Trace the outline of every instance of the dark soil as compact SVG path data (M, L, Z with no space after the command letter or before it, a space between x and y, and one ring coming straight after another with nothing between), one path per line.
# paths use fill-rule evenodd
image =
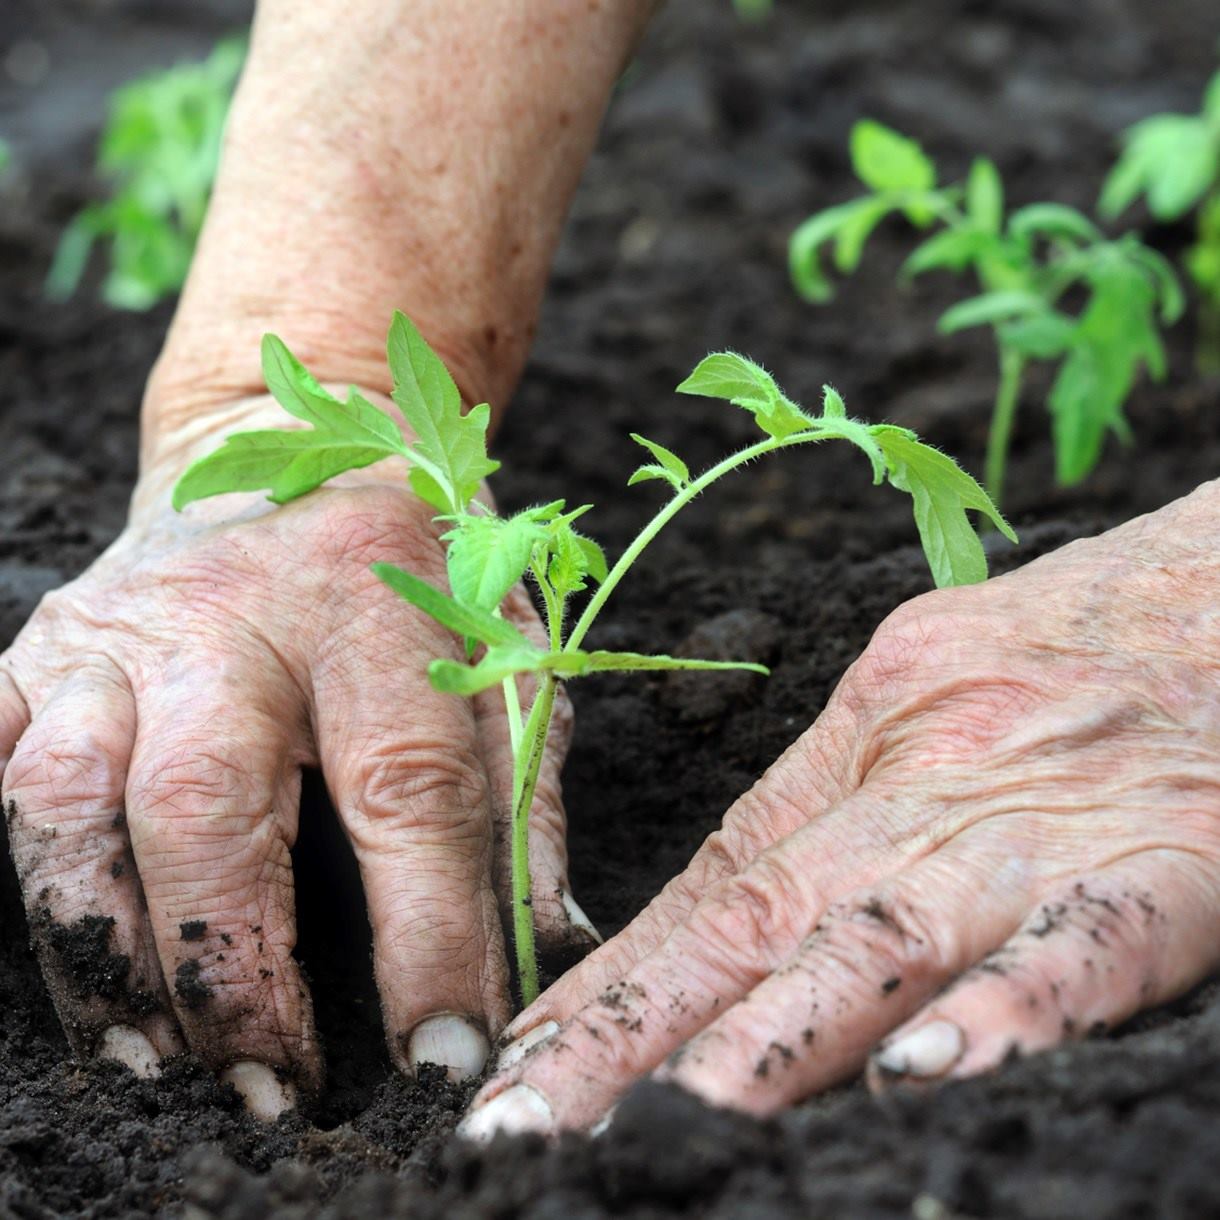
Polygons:
M499 446L507 468L498 491L508 506L563 495L600 504L595 528L614 548L654 503L649 489L622 490L635 457L627 431L640 428L700 466L749 434L745 414L670 392L701 353L728 345L754 354L805 402L832 380L857 414L908 424L978 468L994 367L985 337L935 338L933 322L952 292L943 280L899 292L891 276L910 240L901 223L884 229L834 306L816 311L794 300L784 273L785 238L803 215L853 192L844 152L849 123L867 113L924 139L950 178L982 151L998 160L1016 201L1092 202L1119 129L1149 111L1192 108L1214 61L1220 18L1210 0L863 0L781 1L775 21L749 31L736 24L727 0L672 0L618 94L559 257L535 355ZM601 1141L501 1142L484 1154L446 1139L467 1095L429 1076L406 1082L389 1070L369 976L367 931L351 867L317 782L308 783L298 861L302 956L312 979L332 1075L315 1113L263 1129L192 1060L176 1061L158 1084L139 1082L115 1065L73 1063L38 975L11 867L0 862L0 1217L147 1217L188 1201L190 1217L728 1217L1199 1217L1220 1212L1220 1000L1210 987L1126 1028L934 1093L874 1100L854 1085L765 1123L709 1111L672 1091L639 1090ZM650 553L605 620L601 646L750 649L776 666L771 680L590 681L575 688L580 727L566 777L576 892L596 923L613 933L683 864L730 803L817 714L838 678L891 608L929 587L904 498L869 486L864 460L830 448L758 467L701 501ZM11 136L19 164L0 189L0 646L10 639L43 592L75 574L119 531L135 467L136 403L169 315L115 315L87 298L53 309L37 292L58 226L87 193L90 138L102 91L137 67L201 48L244 11L242 4L8 0L0 17L0 131ZM1169 501L1217 473L1220 390L1193 375L1188 327L1174 333L1170 380L1135 395L1136 450L1109 449L1102 469L1081 489L1050 492L1046 421L1034 387L1018 434L1010 508L1024 543L994 556L1000 569ZM83 987L127 987L101 922L60 934ZM47 48L51 74L28 85L29 39ZM1171 228L1152 235L1172 255L1189 235Z

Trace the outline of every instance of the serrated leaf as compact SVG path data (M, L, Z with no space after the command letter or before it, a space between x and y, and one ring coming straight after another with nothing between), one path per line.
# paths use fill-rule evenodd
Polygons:
M627 482L628 487L647 481L657 480L665 482L679 492L685 484L673 472L657 464L646 464L639 467L632 473Z
M406 570L387 563L376 563L371 566L374 573L398 595L459 636L479 641L488 645L530 649L534 648L522 633L507 621L479 607L462 603Z
M490 406L482 403L463 415L459 391L446 367L405 314L396 311L389 333L387 352L394 383L393 397L417 438L414 449L428 464L422 476L413 473L412 487L421 498L444 513L460 514L475 496L482 480L499 469L499 463L487 458L486 436L490 418Z
M937 329L941 334L952 334L964 329L980 325L993 325L1044 311L1047 307L1043 299L1036 294L1019 291L1001 291L982 294L968 299L952 307L944 313L938 322Z
M234 434L217 450L193 464L175 486L172 502L177 510L196 500L230 492L266 490L272 502L283 503L310 492L342 472L363 467L389 456L407 456L409 452L393 419L352 389L347 403L340 402L314 379L277 336L267 334L262 342L263 370L270 391L286 412L314 426L298 430L264 430Z
M546 529L526 512L505 520L492 516L466 517L443 538L449 543L446 557L449 580L454 597L460 602L487 610L496 609L507 593L522 577L529 566L534 544L546 536Z
M748 399L766 402L778 401L783 395L770 373L754 362L736 353L727 351L710 354L702 359L688 377L675 388L678 393L725 399L731 402Z
M686 463L669 449L636 433L630 433L631 439L646 449L656 460L658 464L678 481L678 485L683 485L690 482L690 472Z
M1022 208L1013 213L1009 221L1009 230L1012 235L1019 238L1043 237L1071 240L1086 244L1100 240L1103 236L1096 226L1083 214L1076 209L1064 205L1052 203L1036 203Z
M984 514L1004 536L1015 542L1017 537L981 486L948 456L914 438L907 431L877 425L872 433L884 452L892 485L912 495L915 518L923 547L937 587L976 583L987 578L987 561L981 542L966 513L969 509Z
M555 532L549 543L551 558L546 577L561 601L574 593L582 591L586 586L584 579L588 572L588 561L585 549L580 544L579 538L568 524Z
M935 167L918 143L871 119L864 119L854 123L850 136L850 151L853 168L858 177L873 190L883 192L932 190L936 183Z
M753 414L760 428L769 435L781 439L811 427L814 421L783 395L773 378L760 366L735 352L713 353L703 359L688 378L677 387L676 392L725 399Z
M383 448L348 443L330 433L317 430L267 430L232 434L217 450L192 464L175 485L171 504L178 511L193 502L213 496L237 492L268 491L268 498L279 505L314 490L339 473L364 467L389 456Z
M1142 193L1146 193L1149 210L1158 220L1173 221L1184 215L1199 202L1215 180L1220 166L1220 151L1208 120L1199 117L1167 114L1154 116L1137 124L1126 133L1124 152L1103 187L1100 204L1103 215L1114 216L1128 206Z
M966 210L971 223L977 231L990 235L998 235L1002 228L1004 205L1004 194L1002 181L994 163L987 158L978 158L973 163L967 180L966 191Z
M490 647L475 665L467 665L448 659L435 659L428 665L428 674L431 685L439 692L471 697L521 673L537 672L543 668L547 654L527 644L524 648L511 645Z
M826 384L823 388L823 405L822 416L824 420L846 418L846 406L841 394L832 385Z

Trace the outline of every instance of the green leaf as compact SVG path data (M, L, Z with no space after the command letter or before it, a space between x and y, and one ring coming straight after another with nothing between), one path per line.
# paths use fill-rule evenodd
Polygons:
M604 582L608 574L608 564L603 550L599 544L592 539L576 533L575 538L584 555L587 574L598 584Z
M882 199L861 199L851 214L844 218L836 233L834 259L837 270L848 275L858 267L866 241L876 227L895 207L893 201Z
M983 513L1005 537L1015 542L1017 537L981 486L948 456L922 443L905 430L880 425L873 428L873 435L885 454L891 484L912 496L915 518L923 546L937 587L977 583L987 578L987 564L981 541L966 515L967 509Z
M943 334L950 334L975 326L988 324L994 325L1020 317L1040 313L1046 309L1046 304L1042 298L1034 293L1019 291L1002 291L987 293L970 298L947 310L939 320L937 330Z
M546 536L546 530L527 511L506 520L491 515L464 517L456 528L443 536L449 544L446 557L449 580L454 597L460 602L487 610L494 610L529 567L534 545Z
M736 353L724 352L709 355L702 360L688 378L677 387L676 392L725 399L753 414L760 428L769 435L781 439L811 427L814 421L783 395L773 378L760 366Z
M973 227L980 232L994 236L1001 232L1004 207L1004 192L1001 178L995 164L986 158L977 158L972 165L966 187L966 211Z
M644 464L636 469L627 480L627 486L633 486L646 481L655 480L664 481L676 490L681 490L684 485L672 472L657 464Z
M680 458L665 447L638 434L631 433L631 439L651 453L661 468L670 476L679 489L690 482L690 472L686 463Z
M490 408L486 403L473 407L468 413L462 413L460 394L448 370L406 315L396 311L390 328L387 351L394 382L393 397L416 436L417 468L411 471L411 485L416 494L443 513L460 514L474 498L482 480L500 467L486 456L486 435L490 419Z
M586 586L585 577L590 574L590 557L595 562L600 555L601 562L601 576L594 575L595 580L605 579L604 557L597 547L597 554L593 555L584 544L591 540L582 539L566 522L560 529L556 530L549 543L551 558L547 571L547 578L555 593L561 601L574 593L584 590Z
M388 456L409 456L409 452L393 419L353 389L346 404L335 398L314 379L277 336L266 335L262 345L263 369L268 388L286 412L314 426L298 430L265 430L233 434L217 450L193 464L175 486L172 503L178 511L193 501L230 492L266 490L273 503L284 503L312 491L343 471L362 468Z
M871 189L878 192L919 191L931 190L936 184L935 166L916 142L873 120L863 119L854 124L850 137L850 150L853 167L858 177Z
M1220 129L1220 70L1211 77L1205 90L1202 106L1203 115L1215 129Z
M575 652L560 654L565 660L555 670L567 676L580 676L597 672L691 670L718 671L747 671L765 675L770 673L769 668L756 663L676 658L660 654L654 655L625 652L592 651L585 653Z
M1149 210L1158 220L1173 221L1184 215L1198 203L1215 181L1220 167L1220 147L1209 120L1200 117L1166 114L1151 117L1137 124L1126 133L1124 151L1103 187L1099 206L1104 216L1115 216L1131 204L1142 192L1146 192Z
M1037 359L1050 359L1062 354L1070 348L1076 340L1077 328L1072 320L1048 307L1047 311L999 325L999 337L1001 343L1025 356Z
M462 603L406 570L387 563L377 563L370 566L375 575L401 597L459 636L477 640L488 645L528 649L534 648L519 630L504 619L482 608Z
M1160 253L1146 246L1132 235L1131 240L1120 243L1127 256L1145 270L1156 287L1160 304L1160 316L1163 324L1171 325L1181 318L1186 308L1186 299L1177 274L1172 264Z
M93 247L99 235L99 218L104 215L102 209L96 207L83 210L67 226L61 236L45 282L45 293L54 301L66 301L75 293L86 270Z
M540 672L548 654L527 644L525 646L499 645L489 648L476 665L467 665L448 659L436 659L430 662L427 670L431 685L439 692L469 697L501 684L504 680L521 673Z
M823 388L823 402L822 419L826 420L846 418L846 406L841 394L832 385L826 384Z
M945 229L919 245L905 261L901 270L902 276L909 278L937 269L947 269L956 272L964 271L976 261L981 254L996 245L996 239L988 233L972 228Z
M864 206L873 201L868 198L847 202L815 214L802 223L793 233L789 243L789 273L793 285L800 296L811 303L824 304L833 298L833 287L821 268L819 248L835 236L841 228Z
M1009 232L1017 238L1045 237L1088 244L1103 239L1100 230L1083 214L1076 209L1055 203L1038 203L1021 208L1012 214L1009 221Z

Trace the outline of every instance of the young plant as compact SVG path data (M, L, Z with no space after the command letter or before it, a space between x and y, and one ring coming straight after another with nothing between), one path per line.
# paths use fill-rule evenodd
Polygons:
M109 200L87 206L69 223L62 236L46 282L46 291L53 299L65 300L77 290L96 241L110 242L110 268L101 292L106 302L118 308L143 311L182 287L200 231L217 169L224 126L230 101L247 50L244 36L221 41L203 63L183 64L129 83L114 93L100 143L97 169L114 186Z
M1107 429L1129 439L1123 407L1142 365L1158 380L1167 368L1158 326L1177 320L1185 303L1169 262L1130 233L1111 242L1079 211L1056 203L1036 203L1005 214L1003 184L993 162L976 159L964 184L938 187L935 166L918 144L870 119L855 124L849 143L854 170L871 193L812 216L794 232L790 246L790 268L795 287L809 301L825 304L834 294L818 258L821 246L833 241L835 267L845 275L858 267L867 237L886 216L897 212L917 228L937 230L907 258L902 274L907 279L935 269L973 273L982 293L961 302L942 315L938 328L944 335L984 324L992 327L998 351L999 379L988 439L984 483L994 502L1001 504L1011 433L1027 366L1035 359L1061 362L1048 399L1058 480L1067 486L1085 478L1097 464ZM1084 304L1074 313L1064 304L1065 294L1076 287L1085 291Z
M484 403L463 414L456 383L407 317L398 312L389 330L388 353L395 398L415 438L405 440L395 420L352 388L345 403L323 389L276 336L264 337L262 365L270 394L307 428L236 433L185 472L174 491L174 507L226 492L266 490L274 503L284 503L315 489L337 474L390 457L407 459L409 487L446 523L448 593L391 564L375 564L376 574L402 598L429 615L464 641L466 661L438 658L427 669L434 689L467 697L500 686L514 758L510 844L513 936L520 990L526 1004L538 994L528 855L528 816L550 727L557 683L599 672L690 669L767 671L763 666L584 648L587 634L628 570L673 516L723 476L770 452L833 439L847 440L865 452L877 483L885 480L913 497L916 523L937 585L983 581L987 571L984 552L965 510L981 512L1009 538L1016 538L980 486L947 457L901 427L865 424L848 417L840 394L826 387L821 414L809 415L784 395L770 375L757 364L730 352L709 355L677 389L682 393L724 399L752 413L763 436L695 477L680 457L648 438L632 435L650 458L631 475L630 484L654 480L667 487L667 500L610 568L600 547L574 527L590 505L570 509L560 500L501 517L479 498L481 481L498 468L485 449L490 408ZM522 576L531 578L541 601L548 643L540 648L500 614L501 601ZM526 674L534 679L533 702L523 708L516 680ZM582 609L570 622L572 598L593 588Z
M1220 72L1215 73L1206 87L1200 113L1194 115L1164 114L1143 119L1124 134L1122 154L1105 181L1098 205L1102 215L1113 220L1143 196L1153 218L1172 223L1196 210L1196 241L1184 258L1186 270L1199 291L1202 310L1199 362L1204 371L1220 372Z

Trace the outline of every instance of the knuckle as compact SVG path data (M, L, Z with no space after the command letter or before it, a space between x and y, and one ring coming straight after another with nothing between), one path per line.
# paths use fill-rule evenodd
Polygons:
M801 939L807 930L803 922L808 903L802 879L795 877L777 857L763 856L747 871L725 881L714 896L703 899L692 912L690 924L699 954L707 954L722 972L746 981L778 963Z
M70 738L49 736L33 727L20 742L4 772L4 794L15 801L19 810L30 812L60 807L68 811L114 803L122 797L125 763L120 742L100 729L83 728Z
M944 934L919 906L881 894L867 894L833 906L802 947L805 968L831 981L836 995L873 1004L879 988L889 979L905 979L913 970L939 976L950 955L943 944Z
M480 762L473 749L453 741L428 743L416 742L372 749L356 761L351 779L353 797L362 816L369 821L379 823L405 823L417 828L451 832L476 820L483 825L489 795L487 780Z
M238 818L245 824L253 817L266 814L272 794L258 790L261 786L252 773L238 763L234 757L218 749L215 743L188 742L160 748L142 762L129 779L127 791L129 804L143 816L152 819L206 816L209 820Z
M628 1082L653 1065L661 1056L651 1050L661 1032L657 1016L648 1005L642 989L626 980L611 985L594 1001L576 1015L555 1046L556 1062L565 1074L603 1082Z

